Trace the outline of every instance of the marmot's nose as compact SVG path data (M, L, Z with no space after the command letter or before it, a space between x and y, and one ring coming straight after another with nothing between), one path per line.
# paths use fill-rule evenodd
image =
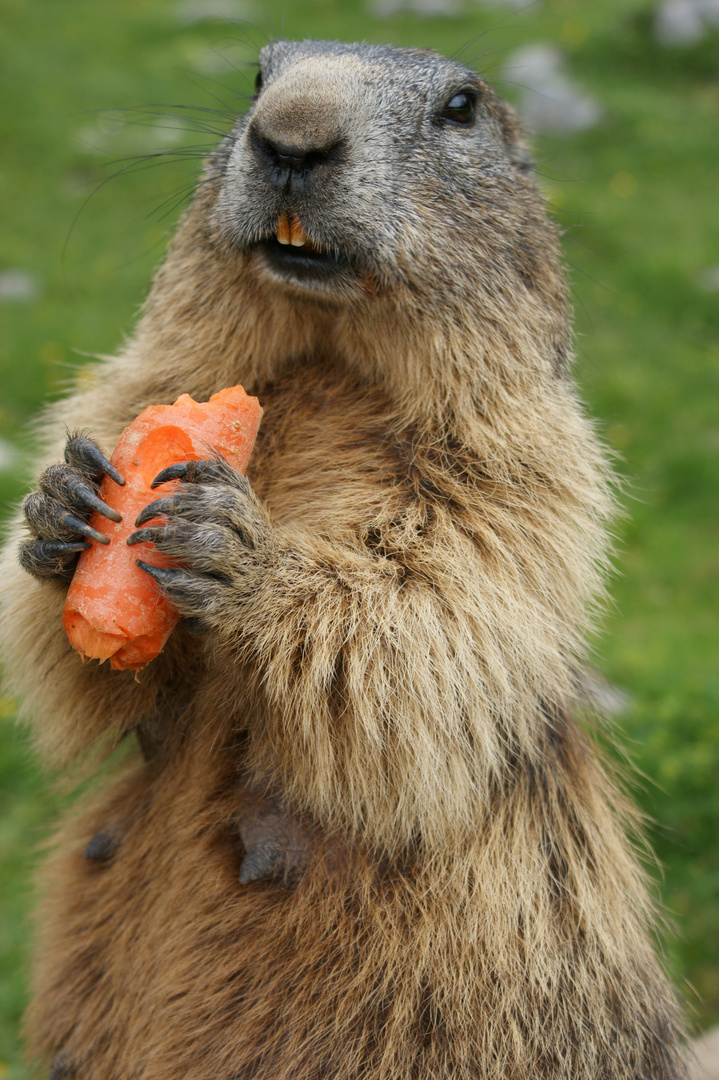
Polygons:
M321 69L305 63L299 70L281 75L261 92L248 128L248 140L255 159L262 167L272 186L298 188L317 182L319 174L341 158L347 134L341 106L342 98L334 81Z
M340 156L342 140L334 136L323 140L302 139L298 137L296 142L291 143L284 140L282 136L266 130L266 126L254 123L249 127L249 142L256 156L267 169L268 176L272 184L279 187L302 186L311 179L311 174L320 166L329 165Z

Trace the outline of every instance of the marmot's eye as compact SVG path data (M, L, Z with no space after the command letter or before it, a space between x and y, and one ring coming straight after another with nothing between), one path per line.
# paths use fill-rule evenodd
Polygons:
M475 112L475 99L473 95L467 92L462 92L453 96L453 97L443 109L440 115L441 119L450 121L457 124L466 125L473 123Z
M258 70L255 78L254 85L255 94L259 94L261 90L263 85L263 81L262 72Z

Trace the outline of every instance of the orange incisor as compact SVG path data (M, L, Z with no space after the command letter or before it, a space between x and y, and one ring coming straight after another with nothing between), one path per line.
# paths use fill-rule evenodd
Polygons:
M276 226L276 236L279 242L285 246L290 245L297 247L304 246L310 242L296 214L292 214L291 219L286 212L283 212L278 219Z

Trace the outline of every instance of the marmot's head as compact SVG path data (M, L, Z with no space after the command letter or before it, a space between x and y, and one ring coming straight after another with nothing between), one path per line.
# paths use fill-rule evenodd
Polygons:
M501 247L510 246L508 230L521 227L521 202L534 195L527 155L521 143L517 118L476 72L430 51L320 42L279 42L262 49L255 102L239 122L217 160L222 166L221 191L213 217L217 238L251 258L261 278L305 297L346 298L403 284L425 291L430 286L451 289L476 268L468 265L485 234L501 232Z
M277 42L261 51L256 99L208 162L204 179L155 286L147 326L168 336L162 348L202 355L212 346L228 358L227 379L235 379L238 354L255 389L274 379L288 364L309 360L345 365L364 381L382 384L409 423L447 424L454 415L458 431L501 393L503 412L517 408L507 395L526 395L528 371L537 387L564 370L571 348L567 298L556 233L537 189L517 118L476 72L430 51L320 42Z

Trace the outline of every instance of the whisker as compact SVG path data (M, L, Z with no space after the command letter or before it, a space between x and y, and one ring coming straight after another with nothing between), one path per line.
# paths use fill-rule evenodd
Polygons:
M145 170L167 162L186 160L203 161L216 147L216 143L209 145L165 149L126 158L118 158L106 163L106 167L111 168L117 165L122 165L100 181L85 198L73 218L61 252L61 263L65 262L70 241L80 217L94 197L112 181L121 176Z
M540 0L531 0L525 6L512 11L488 28L479 32L452 54L449 57L449 59L458 60L462 53L473 44L490 33L496 32L500 28L507 22L529 10L539 4Z

